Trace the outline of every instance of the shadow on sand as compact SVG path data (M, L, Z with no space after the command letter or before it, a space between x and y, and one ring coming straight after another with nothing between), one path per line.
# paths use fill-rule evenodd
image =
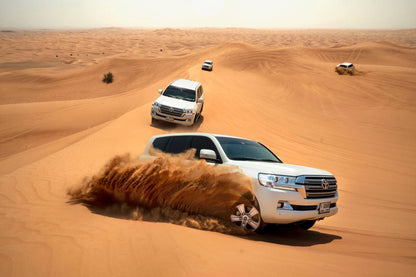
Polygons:
M262 234L257 235L244 238L255 241L260 241L277 244L283 245L296 246L300 246L304 247L322 244L326 244L331 242L334 240L339 240L343 237L336 235L330 234L312 230L305 230L299 227L292 225L267 225Z
M335 240L339 240L343 237L336 235L330 234L312 230L305 230L293 225L268 225L261 234L254 233L242 234L246 232L237 231L240 228L229 222L219 219L218 221L222 227L220 228L201 228L201 224L193 225L185 224L187 218L191 216L184 213L182 220L174 219L158 215L155 218L155 214L151 212L146 216L142 217L139 219L131 217L130 208L117 206L110 208L99 207L78 201L71 200L66 202L73 205L77 204L81 204L88 208L92 213L103 216L111 217L119 219L134 220L149 222L168 223L201 230L217 232L247 240L263 242L291 246L306 247L310 246L330 243ZM198 221L202 219L197 216L193 217L193 221Z
M199 119L191 126L187 127L187 126L180 125L173 123L162 121L155 121L151 123L151 126L162 130L174 130L176 129L186 131L197 131L203 122L204 121L204 117L202 114Z

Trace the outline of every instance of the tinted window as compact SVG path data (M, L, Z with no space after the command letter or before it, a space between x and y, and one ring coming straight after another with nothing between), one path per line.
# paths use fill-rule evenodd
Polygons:
M162 151L165 151L167 143L168 143L169 139L169 137L163 137L159 138L156 138L153 142L153 147L156 149L158 149Z
M188 101L195 102L195 100L196 94L194 90L184 89L186 88L181 88L169 85L165 90L163 94L165 96L184 100Z
M190 145L192 138L192 136L175 136L171 137L166 149L168 150L165 152L169 153L176 154L184 152L190 149L191 148Z
M206 137L198 136L194 136L192 141L191 148L195 148L196 150L195 157L198 158L199 158L199 154L201 149L208 149L212 150L216 153L218 158L220 158L219 153L215 145L212 141L212 140Z
M244 139L225 137L217 137L217 138L223 149L228 158L234 160L239 160L262 161L281 162L272 152L259 142Z

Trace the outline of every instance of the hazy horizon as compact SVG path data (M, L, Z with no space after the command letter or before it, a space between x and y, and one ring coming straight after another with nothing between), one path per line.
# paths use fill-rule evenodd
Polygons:
M0 29L80 29L103 28L179 28L183 29L194 28L242 28L265 29L399 29L411 29L416 28L416 1L410 0L361 0L294 0L290 1L272 0L259 0L255 2L247 0L180 0L174 1L162 0L149 2L145 1L122 0L118 1L109 0L105 1L91 0L40 0L35 2L28 0L6 0L0 11Z

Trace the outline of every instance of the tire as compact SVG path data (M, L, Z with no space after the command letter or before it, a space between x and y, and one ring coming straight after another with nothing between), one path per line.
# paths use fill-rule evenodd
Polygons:
M198 122L200 115L201 114L196 114L193 122L191 126L193 126Z
M296 225L305 230L308 230L309 229L315 224L316 220L305 220L307 221L303 221L296 224Z
M151 125L155 125L158 121L158 120L152 117L151 120Z
M234 213L230 215L231 222L235 223L236 224L242 228L255 232L260 232L263 228L263 224L259 210L253 205L246 205L241 203L241 204L236 204Z

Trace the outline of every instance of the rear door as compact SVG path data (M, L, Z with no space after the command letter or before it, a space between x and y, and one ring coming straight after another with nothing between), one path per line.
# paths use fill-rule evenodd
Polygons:
M177 154L185 152L191 148L190 146L191 144L192 136L172 136L167 144L165 152L168 153L173 154Z

